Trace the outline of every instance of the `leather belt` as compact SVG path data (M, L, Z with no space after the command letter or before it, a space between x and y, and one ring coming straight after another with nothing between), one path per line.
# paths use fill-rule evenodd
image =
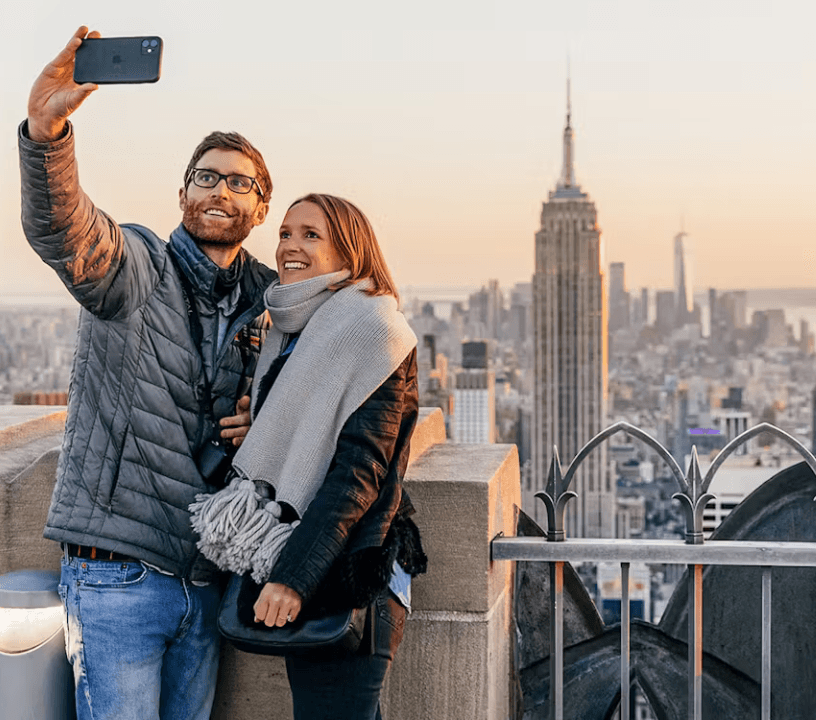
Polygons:
M84 546L72 544L65 544L64 547L68 556L72 557L96 560L105 560L127 562L139 562L137 559L115 552L91 546Z

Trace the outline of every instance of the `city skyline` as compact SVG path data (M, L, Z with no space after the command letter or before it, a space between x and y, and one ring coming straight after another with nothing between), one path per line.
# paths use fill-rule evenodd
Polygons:
M573 124L581 139L577 171L603 213L604 263L625 262L629 288L672 286L672 238L683 229L694 244L696 288L813 287L816 221L808 187L816 150L811 128L816 109L816 53L807 33L816 10L802 2L693 2L672 9L644 2L551 4L476 2L419 3L399 11L361 0L337 7L321 2L306 9L290 4L227 14L212 2L169 6L154 0L127 9L92 0L69 5L43 0L30 6L12 5L8 19L15 32L0 49L4 76L2 208L0 285L7 292L54 292L56 280L25 245L19 225L19 188L15 136L33 79L82 21L109 35L156 33L166 38L162 80L152 86L100 88L75 115L81 179L90 197L119 222L139 221L167 234L180 220L176 200L180 176L195 143L212 128L240 129L266 153L276 185L269 219L248 243L251 250L271 263L278 225L289 202L309 189L349 196L371 216L400 286L447 283L472 288L496 277L504 287L531 280L539 203L559 171L567 55L572 79Z

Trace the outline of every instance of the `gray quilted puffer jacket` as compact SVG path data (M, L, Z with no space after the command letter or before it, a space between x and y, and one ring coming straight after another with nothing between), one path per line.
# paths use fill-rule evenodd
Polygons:
M197 494L208 490L192 458L210 433L202 408L205 393L201 355L193 342L183 289L170 251L189 280L200 303L210 302L217 271L181 225L166 243L145 227L117 224L93 205L79 186L71 125L60 140L45 145L30 141L23 122L19 134L23 228L32 247L57 274L82 307L68 405L68 415L56 483L44 535L53 540L114 551L146 561L185 579L206 580L213 576L213 567L199 555L187 508ZM268 323L261 296L276 274L244 251L241 313L231 325L214 363L216 369L212 387L216 419L234 413L235 399L248 385Z

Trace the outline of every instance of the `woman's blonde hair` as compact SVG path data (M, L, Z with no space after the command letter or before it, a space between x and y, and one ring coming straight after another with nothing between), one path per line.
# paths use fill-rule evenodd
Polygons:
M399 300L398 291L386 263L372 227L364 213L352 203L342 198L326 194L311 193L294 201L289 208L304 202L313 203L319 207L327 221L331 243L338 252L351 274L349 278L338 284L336 290L367 278L371 280L372 286L366 292L371 295L391 295Z

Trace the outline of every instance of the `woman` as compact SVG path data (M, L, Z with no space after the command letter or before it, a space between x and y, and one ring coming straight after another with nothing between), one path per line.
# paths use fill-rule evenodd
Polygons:
M276 257L279 277L264 296L273 324L260 358L253 391L253 425L232 463L237 476L223 492L204 498L192 508L203 553L223 568L251 574L263 587L254 605L255 622L281 626L296 619L306 605L311 610L371 606L368 628L359 652L339 657L289 655L286 660L296 720L379 718L379 691L403 631L412 575L424 572L426 562L415 526L409 518L414 511L401 485L417 415L416 339L396 305L397 292L370 224L361 211L345 199L313 193L292 203L283 221Z

